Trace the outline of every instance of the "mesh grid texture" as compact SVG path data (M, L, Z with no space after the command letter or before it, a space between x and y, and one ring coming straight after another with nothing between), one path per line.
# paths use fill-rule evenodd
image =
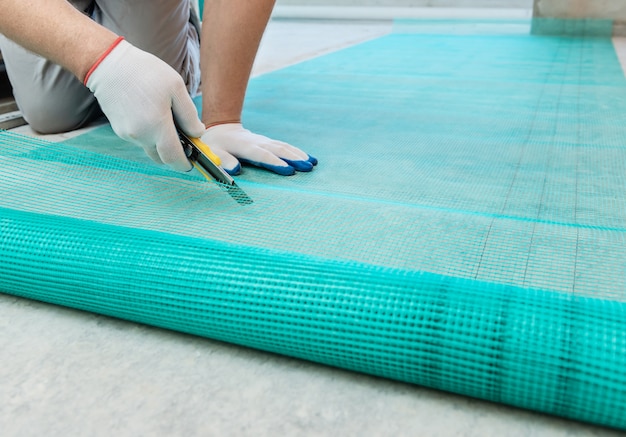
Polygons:
M396 33L253 79L246 104L245 123L253 130L291 142L318 157L321 164L311 173L283 179L248 167L237 182L256 202L241 207L220 189L195 174L177 174L154 165L103 127L61 145L0 132L0 291L133 320L333 365L586 421L626 429L626 255L625 250L626 83L609 38L533 36L518 30L488 34L456 34L416 31L420 26L404 22Z

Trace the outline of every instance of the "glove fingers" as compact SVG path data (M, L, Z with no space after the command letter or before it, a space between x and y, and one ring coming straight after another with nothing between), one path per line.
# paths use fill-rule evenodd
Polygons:
M285 176L290 176L295 174L295 168L289 165L285 165L284 161L282 165L273 165L266 162L255 161L247 159L241 158L241 162L252 165L257 167L264 168L278 174Z
M301 150L282 141L273 140L262 145L263 148L269 151L274 155L278 157L297 171L304 172L312 171L314 164L310 156ZM314 157L313 159L316 164L317 162Z
M213 143L212 149L222 160L222 167L228 172L227 168L232 168L232 163L238 160L244 163L268 169L278 174L285 175L291 175L295 173L294 168L285 161L277 156L265 147L248 143L248 148L239 148L236 152L232 150L226 151L221 147Z
M160 131L157 137L156 150L162 162L170 166L175 170L183 172L187 172L191 170L192 166L186 156L173 123L169 122L160 126Z
M284 161L291 166L296 170L302 172L309 172L313 170L313 164L308 161L296 161L290 160L283 158L283 162Z
M182 130L184 132L189 136L198 138L202 136L205 131L205 126L200 120L195 106L192 100L189 96L184 86L182 90L177 90L177 94L172 98L172 109L175 121Z
M309 155L301 150L287 143L280 141L279 140L270 140L259 144L259 146L271 152L275 155L282 159L296 161L308 161Z
M237 175L241 173L241 165L237 158L228 152L218 147L213 147L212 150L220 159L222 168L230 175Z
M309 172L318 161L299 149L287 143L269 138L262 135L255 134L242 127L240 123L227 123L210 127L201 138L221 157L224 150L242 163L249 164L266 169L281 175L291 175L298 171ZM227 171L228 164L224 163L224 167Z
M152 147L144 146L142 144L142 147L145 152L149 157L151 159L156 163L159 164L163 164L163 163L156 149L156 146Z
M292 175L298 167L303 168L300 164L302 162L297 157L292 160L286 159L282 156L295 156L290 150L284 151L283 146L278 144L272 144L273 143L281 143L272 141L271 146L266 144L252 148L249 156L240 157L254 165L265 168L281 175ZM283 153L279 154L279 150L283 150ZM292 147L283 142L282 144ZM311 165L307 162L309 166ZM293 163L297 165L292 165ZM307 171L311 170L303 170Z

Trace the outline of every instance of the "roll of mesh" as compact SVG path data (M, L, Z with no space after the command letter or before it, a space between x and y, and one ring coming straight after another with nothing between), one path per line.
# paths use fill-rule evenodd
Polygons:
M492 28L481 23L398 22L396 33L261 76L251 82L243 120L250 129L292 143L320 159L315 171L285 178L247 167L237 182L255 202L243 207L196 173L178 174L149 162L135 146L122 143L106 125L61 144L0 131L0 291L359 371L626 430L626 146L626 82L609 37L561 37L529 35L530 24L503 22Z

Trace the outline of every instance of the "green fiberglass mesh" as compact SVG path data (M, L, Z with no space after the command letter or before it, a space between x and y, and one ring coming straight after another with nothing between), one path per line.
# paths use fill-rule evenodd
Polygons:
M359 371L626 430L626 80L609 38L538 36L517 30L512 32L418 32L406 21L392 34L256 78L251 83L244 116L249 128L300 146L321 161L314 172L283 178L249 167L236 181L255 201L243 207L198 174L178 174L156 166L116 138L106 126L61 144L0 132L0 291L186 332Z

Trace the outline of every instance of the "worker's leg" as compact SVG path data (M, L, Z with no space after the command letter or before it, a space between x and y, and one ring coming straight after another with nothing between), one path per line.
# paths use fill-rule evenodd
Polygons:
M199 21L195 12L191 8L191 0L96 0L96 10L94 14L94 19L109 29L118 34L125 37L127 41L141 49L151 53L160 58L181 74L191 95L195 95L198 91L200 79Z
M95 98L91 93L73 74L59 66L21 47L0 34L0 48L13 89L13 94L25 120L37 131L44 133L53 133L73 130L90 121L101 114ZM88 12L92 0L76 0L72 2L76 8Z

